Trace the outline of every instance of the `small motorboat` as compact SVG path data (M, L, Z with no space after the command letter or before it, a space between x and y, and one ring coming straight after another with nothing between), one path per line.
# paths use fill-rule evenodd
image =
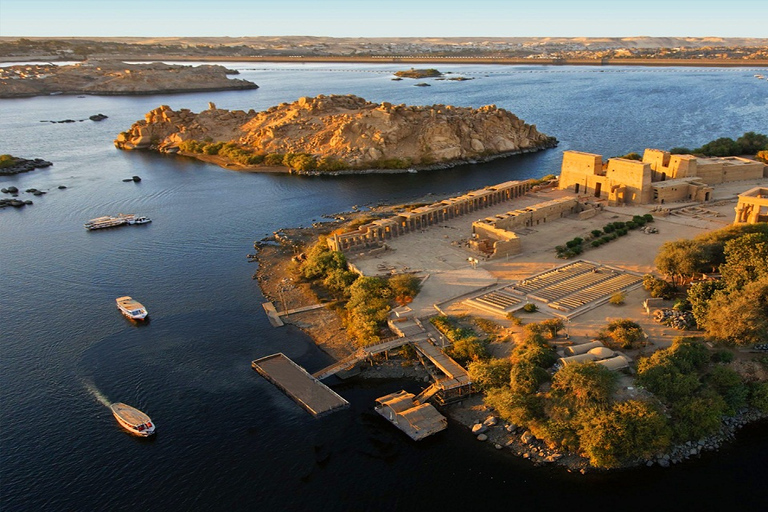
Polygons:
M156 427L148 415L135 408L123 403L115 403L110 406L112 412L119 424L133 434L142 437L148 437L154 434Z
M124 296L116 299L116 303L119 310L127 317L133 320L145 320L148 315L146 308L139 302L129 296Z
M152 222L150 218L145 216L140 216L136 217L128 218L127 223L130 225L135 225L146 224Z

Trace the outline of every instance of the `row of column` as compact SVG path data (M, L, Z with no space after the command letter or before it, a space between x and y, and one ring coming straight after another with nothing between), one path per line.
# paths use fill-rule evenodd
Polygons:
M381 245L385 240L411 232L425 229L429 226L433 225L522 196L531 187L528 181L510 187L481 195L458 199L454 199L432 205L433 210L421 213L411 213L404 215L399 215L386 220L384 224L370 224L362 226L357 232L333 236L329 241L329 247L333 250L342 251L355 248L362 248Z

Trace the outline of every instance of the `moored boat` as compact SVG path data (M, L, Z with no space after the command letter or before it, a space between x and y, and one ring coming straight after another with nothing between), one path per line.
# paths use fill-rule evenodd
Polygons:
M132 225L145 224L151 222L151 218L144 216L137 216L134 214L119 214L116 216L105 216L92 219L85 223L84 226L87 230L96 230L125 225Z
M130 225L137 225L149 223L151 222L151 218L144 216L133 216L126 221Z
M142 320L147 319L148 313L145 307L139 302L129 296L124 296L116 298L116 303L119 310L127 317L133 320Z
M120 402L110 405L110 409L120 425L135 435L143 437L148 437L154 434L156 427L148 415L133 407Z

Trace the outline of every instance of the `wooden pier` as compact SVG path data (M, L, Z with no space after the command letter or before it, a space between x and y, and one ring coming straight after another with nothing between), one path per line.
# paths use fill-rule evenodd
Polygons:
M338 409L348 407L348 402L282 353L278 353L252 361L252 368L284 392L306 410L316 417L329 413Z

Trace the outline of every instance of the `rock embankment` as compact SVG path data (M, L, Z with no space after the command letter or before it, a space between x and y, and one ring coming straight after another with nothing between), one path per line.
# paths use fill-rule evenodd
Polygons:
M407 162L408 166L421 168L479 160L554 147L558 140L542 133L510 112L492 105L476 109L446 105L416 106L371 103L357 96L322 96L304 97L290 104L284 103L261 112L218 110L212 103L209 109L196 114L186 109L176 111L165 105L151 111L127 131L119 135L115 143L120 149L148 149L173 153L178 151L180 143L191 140L233 143L239 148L257 155L309 154L318 159L331 159L342 163L346 169L360 170L381 168L387 162Z
M71 94L114 95L135 95L249 89L259 88L255 83L239 79L229 79L226 75L237 73L218 65L185 66L160 63L130 64L118 61L87 61L79 64L63 66L49 65L24 65L12 66L0 69L0 98L27 97L42 95Z

